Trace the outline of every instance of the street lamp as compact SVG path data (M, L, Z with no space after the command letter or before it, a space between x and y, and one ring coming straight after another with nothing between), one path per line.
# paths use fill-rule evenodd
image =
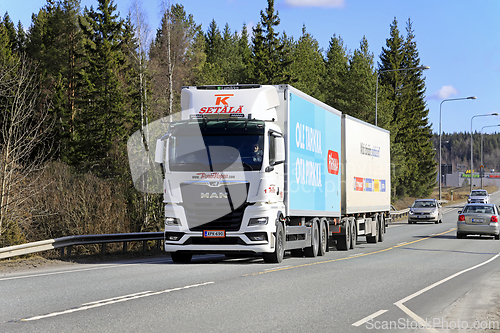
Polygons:
M378 80L381 73L397 71L419 70L426 70L430 68L429 66L420 66L412 68L394 69L380 71L377 73L376 88L376 109L375 122L375 126L377 126L378 110Z
M475 117L492 116L497 116L500 114L498 113L492 113L488 114L476 115L471 118L471 160L470 177L471 181L470 182L470 190L472 193L473 185L473 143L472 122Z
M447 101L465 100L468 99L473 100L478 98L475 96L470 96L469 97L446 99L440 102L439 124L439 168L438 172L439 178L439 199L441 202L442 194L442 175L441 164L442 166L441 157L441 150L442 152L441 145L441 137L442 133L441 128L441 108L443 103Z
M500 126L500 124L496 125L493 125L483 126L480 133L481 135L481 165L483 168L484 171L483 160L483 129L489 127L496 127ZM481 173L480 172L481 185L481 189L483 189L483 177Z

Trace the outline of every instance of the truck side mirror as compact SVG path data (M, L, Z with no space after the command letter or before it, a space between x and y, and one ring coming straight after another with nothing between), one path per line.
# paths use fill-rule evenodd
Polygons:
M165 145L165 141L161 139L158 139L157 141L155 153L155 162L158 163L163 163L164 159Z

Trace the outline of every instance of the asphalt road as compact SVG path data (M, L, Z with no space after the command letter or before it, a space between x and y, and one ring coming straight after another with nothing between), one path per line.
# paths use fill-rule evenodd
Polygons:
M195 256L191 264L175 264L167 257L99 264L69 265L0 274L0 332L289 332L364 332L368 331L421 332L441 332L452 325L472 326L479 317L466 316L467 309L455 310L460 301L480 291L486 294L491 285L488 281L499 281L500 263L500 242L488 237L457 239L455 231L458 207L446 207L442 224L419 223L410 225L403 221L391 224L383 243L367 244L361 236L355 249L346 252L333 250L320 258L293 258L288 256L281 264L264 264L261 258L226 259L223 255ZM492 201L500 204L500 195L494 193Z

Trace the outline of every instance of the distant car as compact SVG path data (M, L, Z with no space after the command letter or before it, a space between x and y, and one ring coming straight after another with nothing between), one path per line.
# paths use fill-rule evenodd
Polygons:
M493 204L485 204L475 203L465 205L463 209L459 213L457 224L457 238L464 238L468 235L489 235L494 236L496 240L500 240L499 213L498 208Z
M416 199L410 208L408 216L408 223L411 224L419 222L427 222L442 223L442 207L439 202L435 199Z
M467 200L468 203L490 203L490 197L487 191L480 189L482 190L477 189L479 190L472 190Z

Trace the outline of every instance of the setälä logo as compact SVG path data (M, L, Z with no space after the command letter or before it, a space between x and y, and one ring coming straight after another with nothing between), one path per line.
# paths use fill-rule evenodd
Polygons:
M215 106L211 107L202 107L199 112L200 113L214 114L223 113L229 113L233 114L234 113L239 114L243 113L243 105L237 106L239 107L233 106L229 106L228 101L229 98L234 96L234 94L215 94Z

